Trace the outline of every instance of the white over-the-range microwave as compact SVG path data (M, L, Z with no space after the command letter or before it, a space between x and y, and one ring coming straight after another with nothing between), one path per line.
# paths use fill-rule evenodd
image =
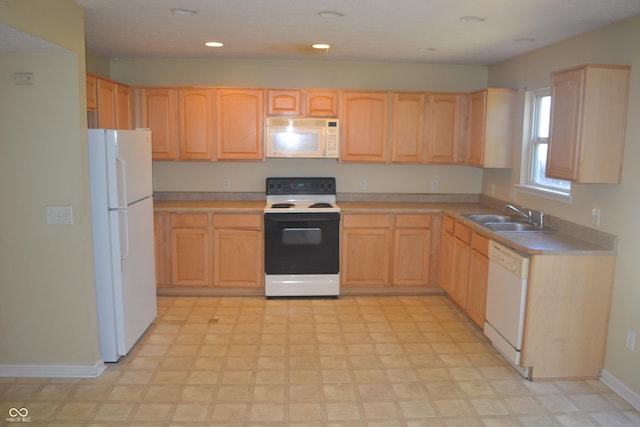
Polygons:
M338 119L314 118L268 118L266 122L265 143L266 157L295 158L338 158L340 150L340 131Z

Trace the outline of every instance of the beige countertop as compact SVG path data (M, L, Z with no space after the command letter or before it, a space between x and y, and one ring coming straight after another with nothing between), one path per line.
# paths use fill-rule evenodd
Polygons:
M615 255L615 247L612 248L604 242L599 244L589 240L577 237L572 233L560 230L554 233L508 232L494 232L460 215L467 213L490 213L499 211L477 203L423 202L337 202L343 214L354 213L448 213L474 230L493 240L497 241L525 254L534 255L540 254L549 255ZM154 202L154 210L179 213L205 211L225 213L262 213L265 205L265 201L195 200L165 200Z

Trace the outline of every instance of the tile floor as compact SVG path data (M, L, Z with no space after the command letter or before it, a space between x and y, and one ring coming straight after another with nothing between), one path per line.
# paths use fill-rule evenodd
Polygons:
M640 414L599 381L530 382L523 379L494 351L480 330L444 296L418 297L343 297L337 300L317 299L288 299L268 300L256 297L220 298L160 297L158 319L127 357L109 367L99 379L0 379L0 422L16 426L4 418L11 407L28 408L32 425L195 426L462 426L640 426Z

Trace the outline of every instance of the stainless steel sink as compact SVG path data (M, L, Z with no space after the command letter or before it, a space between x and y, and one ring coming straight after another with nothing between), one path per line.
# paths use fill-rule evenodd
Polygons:
M467 218L474 222L479 224L492 223L509 222L513 220L510 216L501 214L463 214L462 216Z
M542 230L527 223L513 222L490 222L482 224L490 230L498 232L521 232L525 231L538 232Z
M540 229L540 228L529 223L514 220L514 217L503 214L493 214L481 213L473 214L463 214L462 216L494 232L530 232L555 233L555 230L544 228Z

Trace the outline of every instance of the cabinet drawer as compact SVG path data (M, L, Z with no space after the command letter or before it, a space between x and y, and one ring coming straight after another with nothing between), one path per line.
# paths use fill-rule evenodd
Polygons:
M213 219L213 224L215 228L242 228L259 229L262 225L262 216L257 214L214 214Z
M456 222L454 231L455 237L467 243L470 243L471 233L471 229L465 225L459 222Z
M400 214L395 216L395 226L405 228L430 228L431 224L431 215L426 215Z
M171 223L172 227L208 227L208 214L203 213L201 214L173 214L171 218Z
M484 256L488 256L488 251L489 239L479 234L474 232L471 237L471 247L478 252L484 255Z
M453 235L454 231L454 227L455 221L452 217L445 215L444 218L444 224L443 228L445 232L446 233L452 235Z
M351 215L343 215L343 223L344 227L349 228L367 228L378 227L382 228L386 227L390 227L391 221L390 215L366 214L355 214Z

